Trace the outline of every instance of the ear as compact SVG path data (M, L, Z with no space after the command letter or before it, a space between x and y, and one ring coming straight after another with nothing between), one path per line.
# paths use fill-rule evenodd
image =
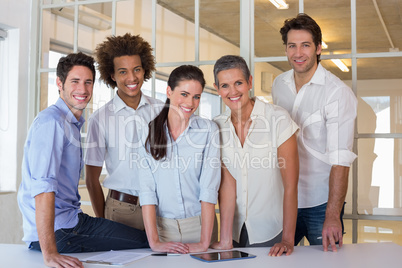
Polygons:
M63 89L63 84L58 76L56 79L56 83L59 91L62 91Z
M111 73L111 78L114 82L115 80L116 82L114 72L112 75Z
M214 88L218 91L219 91L219 87L214 83L213 84Z
M252 82L253 78L252 75L250 75L248 81L249 90L253 89L252 88Z
M322 50L322 44L321 43L317 45L319 46L316 47L316 55L317 55L321 54Z
M169 85L167 88L166 94L168 99L169 97L169 100L171 96L173 92L173 91Z

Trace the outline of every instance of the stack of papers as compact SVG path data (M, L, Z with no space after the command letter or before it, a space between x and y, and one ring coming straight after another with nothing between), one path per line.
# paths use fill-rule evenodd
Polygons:
M102 264L113 265L124 265L151 255L151 253L138 253L123 251L110 251L108 252L102 253L86 258L80 259L80 261L88 263Z

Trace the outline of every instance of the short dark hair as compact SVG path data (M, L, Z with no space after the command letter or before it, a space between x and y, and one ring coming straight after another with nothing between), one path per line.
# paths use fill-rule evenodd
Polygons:
M250 72L250 71L245 60L241 56L233 55L226 55L224 56L223 56L217 60L214 66L214 76L215 84L218 88L219 86L219 81L217 76L219 72L226 70L233 69L237 68L241 70L244 76L246 81L249 82Z
M152 77L152 72L155 71L155 59L152 53L152 48L150 44L138 35L132 35L127 33L122 36L113 36L107 37L107 40L97 46L95 52L96 59L99 65L98 68L102 80L110 87L115 88L118 84L110 77L114 72L114 58L124 56L128 56L139 55L141 61L142 67L145 71L144 80L147 80Z
M56 73L63 85L64 85L65 82L68 75L68 74L74 66L81 66L88 67L91 71L93 75L93 81L95 81L95 77L96 75L94 63L94 58L85 54L81 52L77 53L72 53L67 55L67 56L60 58L60 59L57 66L57 73Z
M318 47L318 45L322 43L322 33L320 28L316 21L306 14L302 13L300 13L294 18L288 19L284 21L284 25L283 26L280 30L280 32L282 36L283 44L287 46L288 36L288 32L291 30L305 30L311 33L315 46ZM317 62L320 62L320 55L321 54L317 55Z

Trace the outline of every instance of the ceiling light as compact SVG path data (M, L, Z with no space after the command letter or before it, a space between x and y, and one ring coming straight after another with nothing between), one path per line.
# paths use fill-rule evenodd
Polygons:
M323 49L327 49L328 47L328 46L323 40L322 43L322 47Z
M332 62L337 65L338 68L343 72L349 72L349 68L339 59L331 59Z
M285 0L268 0L278 9L288 9L289 7L289 6L286 2Z

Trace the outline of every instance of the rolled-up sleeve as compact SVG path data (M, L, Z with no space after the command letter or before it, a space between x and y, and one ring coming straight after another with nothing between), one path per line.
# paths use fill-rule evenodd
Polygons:
M138 165L138 171L140 186L140 205L158 205L158 200L156 192L156 184L152 170L151 166L152 161L151 156L146 152L145 145L146 138L148 132L144 126L141 128L137 128L137 134L142 145L139 147L138 152L139 156L137 162L132 164Z
M58 122L54 121L50 121L44 123L36 122L33 131L29 146L30 146L29 154L27 155L31 173L30 176L32 185L31 192L31 196L34 197L39 194L46 192L53 192L57 193L58 186L57 177L61 164L63 154L64 136L64 130Z
M220 186L221 178L221 172L220 149L220 145L219 130L215 122L210 121L211 130L207 144L204 152L203 161L203 165L200 178L200 193L199 200L202 201L215 204L217 203L218 191Z
M357 114L357 100L352 91L348 88L342 88L336 91L330 98L331 101L325 106L325 112L327 120L326 122L327 132L327 148L329 152L329 161L331 165L350 166L357 156L352 151L353 147L355 119Z

